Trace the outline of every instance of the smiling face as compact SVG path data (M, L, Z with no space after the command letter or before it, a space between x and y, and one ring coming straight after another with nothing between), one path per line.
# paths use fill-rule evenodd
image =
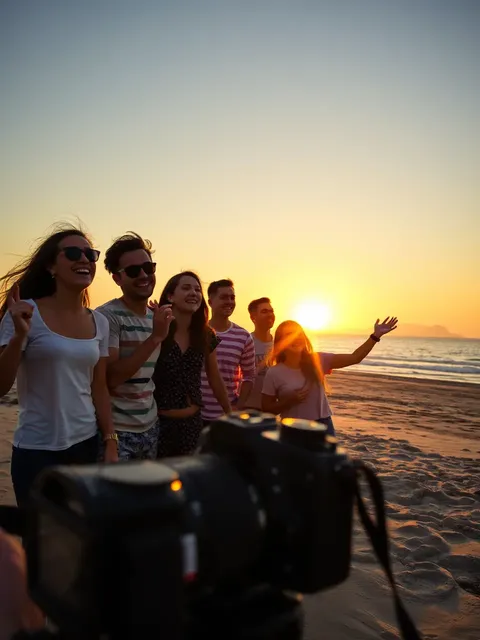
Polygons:
M173 311L175 315L175 310L185 313L193 314L199 309L202 302L202 297L203 297L201 285L193 276L187 275L182 275L173 293L169 295L169 301L173 306Z
M117 273L113 275L114 281L120 286L125 297L135 301L147 300L151 297L156 283L155 270L155 265L152 261L151 257L143 248L123 253L119 260L119 268Z
M300 353L307 349L308 343L303 329L295 323L291 323L287 321L278 327L275 336L276 349L285 353Z
M224 287L220 287L215 293L210 295L209 302L212 310L212 314L218 317L229 318L232 314L236 307L235 292L232 286L226 286Z
M52 276L56 279L57 286L62 286L67 289L80 292L88 287L92 282L95 276L96 270L96 262L99 256L99 252L94 249L86 238L81 235L70 235L63 238L58 245L58 252L54 263L50 269Z
M261 331L269 331L273 326L275 322L275 316L274 311L272 305L268 302L258 304L255 310L251 312L250 317L255 326L255 328Z

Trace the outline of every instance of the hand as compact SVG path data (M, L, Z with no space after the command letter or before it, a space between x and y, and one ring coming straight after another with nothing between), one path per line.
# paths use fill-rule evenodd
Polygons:
M384 335L392 331L397 328L398 319L395 317L386 317L382 323L379 322L379 319L376 320L374 327L374 334L377 338L381 338Z
M288 395L288 402L293 405L299 404L305 400L310 392L310 385L306 384L305 386L300 389L296 390L292 392Z
M7 298L7 308L11 315L15 330L15 335L21 338L25 338L29 332L31 325L31 321L33 313L33 306L25 301L21 300L18 285L14 285Z
M115 463L119 461L118 448L117 442L110 439L105 441L104 462L109 463Z
M45 618L40 610L29 597L27 589L26 566L26 559L24 551L20 543L15 537L11 536L0 530L0 640L5 640L20 630L32 631L43 627L45 623Z
M153 312L153 328L152 335L162 342L168 335L171 322L175 319L172 313L172 305L170 304L159 306L157 301L149 302L149 307Z

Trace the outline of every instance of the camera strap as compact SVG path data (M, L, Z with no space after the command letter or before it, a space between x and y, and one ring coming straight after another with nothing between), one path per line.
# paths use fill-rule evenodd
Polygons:
M372 470L360 460L354 460L354 466L356 471L355 488L358 510L363 525L367 533L377 557L386 574L392 590L398 624L404 640L421 640L421 637L401 600L393 574L390 561L388 536L386 522L385 503L383 489L380 481ZM376 524L368 513L360 489L359 480L362 475L369 485L375 508Z

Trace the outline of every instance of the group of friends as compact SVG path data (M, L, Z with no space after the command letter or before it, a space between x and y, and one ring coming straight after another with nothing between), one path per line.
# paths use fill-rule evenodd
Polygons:
M310 419L326 424L327 432L334 435L332 416L325 389L325 374L361 362L384 335L397 328L397 317L375 322L372 334L351 354L316 353L299 323L289 320L281 323L272 336L275 314L269 297L253 300L247 307L255 330L251 333L230 320L236 306L234 283L228 278L210 283L205 299L200 278L192 271L182 271L169 279L157 301L153 299L156 283L156 264L151 243L133 232L117 238L105 253L104 265L122 294L94 310L89 307L89 287L94 279L100 254L83 231L67 225L44 239L30 256L1 278L0 371L0 397L8 393L17 380L19 415L12 446L11 473L17 504L24 505L36 475L48 466L60 464L86 464L98 461L139 460L191 454L195 451L203 429L220 416L236 410L256 409L286 417Z

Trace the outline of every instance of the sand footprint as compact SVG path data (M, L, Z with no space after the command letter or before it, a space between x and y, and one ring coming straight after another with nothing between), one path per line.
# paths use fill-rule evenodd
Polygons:
M420 562L415 565L415 569L397 572L397 579L399 584L413 596L430 601L436 601L444 599L455 593L457 587L457 583L449 571L432 562Z
M480 558L469 555L451 555L443 560L443 564L453 576L459 586L468 592L472 594L480 597Z

